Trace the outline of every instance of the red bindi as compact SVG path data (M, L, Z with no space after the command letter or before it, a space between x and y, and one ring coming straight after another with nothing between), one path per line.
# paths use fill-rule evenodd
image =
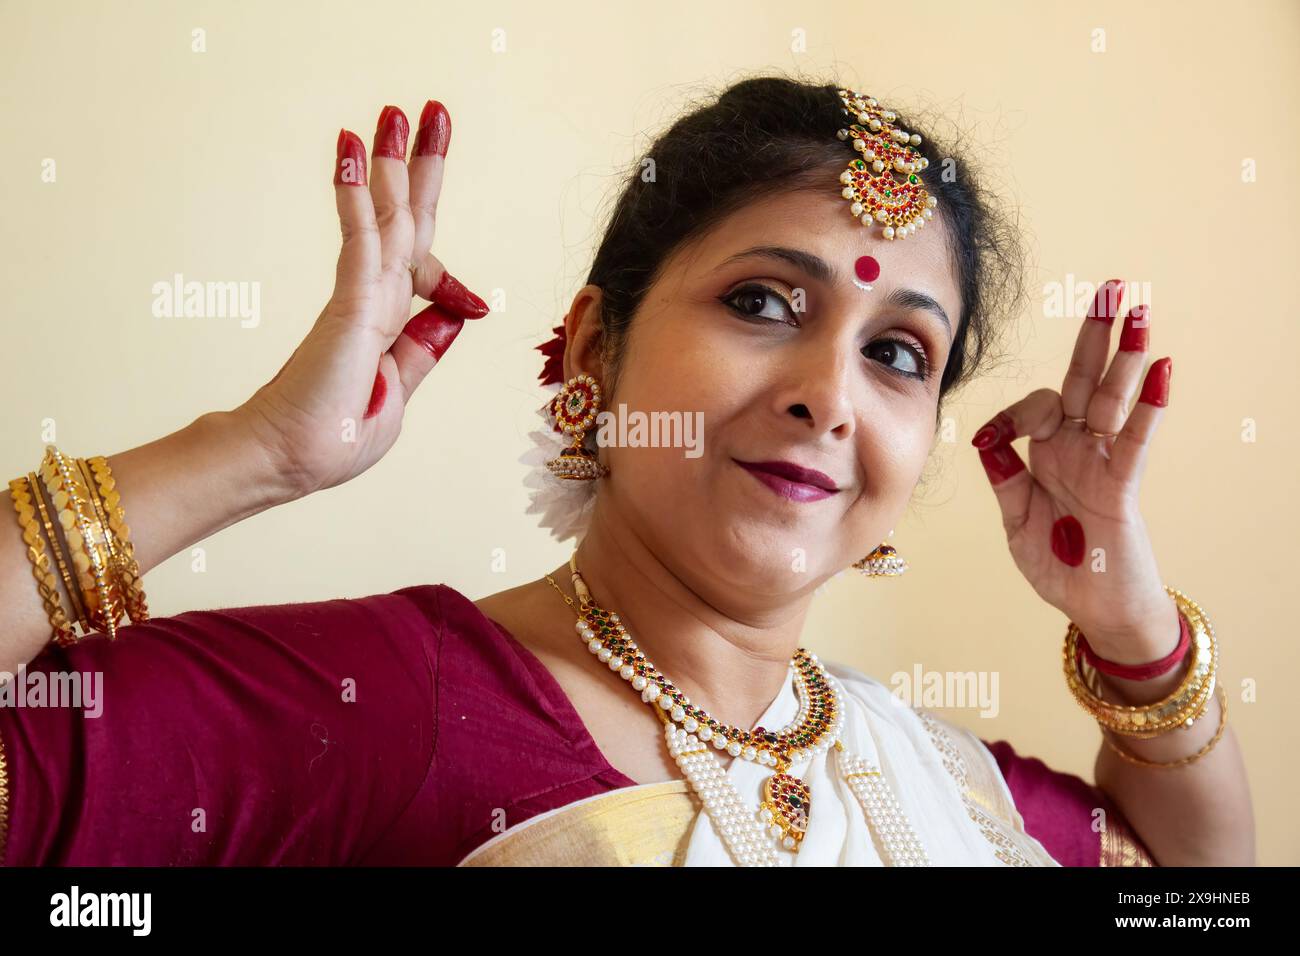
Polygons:
M873 282L879 277L881 270L878 262L873 256L865 255L858 258L855 263L855 272L859 286L869 289L869 283Z

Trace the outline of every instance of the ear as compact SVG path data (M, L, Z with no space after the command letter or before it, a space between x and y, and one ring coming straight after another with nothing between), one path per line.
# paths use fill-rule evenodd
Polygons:
M604 371L600 351L602 342L601 313L604 291L597 285L587 284L577 293L564 321L567 346L565 350L563 368L564 381L579 374L588 374L601 383Z

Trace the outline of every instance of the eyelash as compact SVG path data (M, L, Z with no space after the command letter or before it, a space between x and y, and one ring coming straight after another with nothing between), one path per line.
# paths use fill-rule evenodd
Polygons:
M767 319L745 312L732 304L732 300L742 293L755 292L776 297L793 313L793 308L789 301L779 292L761 283L750 282L736 288L722 297L720 301L744 320L757 324L777 322L781 320ZM877 339L872 345L885 343L901 345L915 351L921 371L916 373L901 370L889 365L883 366L893 373L917 381L926 381L931 375L931 366L928 355L921 344L898 338ZM781 324L791 324L785 321Z

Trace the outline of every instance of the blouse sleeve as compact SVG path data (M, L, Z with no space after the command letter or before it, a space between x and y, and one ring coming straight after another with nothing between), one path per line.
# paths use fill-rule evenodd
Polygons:
M433 761L434 667L440 631L417 587L388 594L317 602L188 612L121 628L116 642L95 634L65 650L51 646L0 690L0 864L25 865L345 864L363 857L419 790Z
M1037 839L1062 866L1156 866L1153 858L1111 800L1099 789L1077 776L1050 769L1041 759L1017 754L1009 741L981 741L994 756L1025 824L1026 832Z

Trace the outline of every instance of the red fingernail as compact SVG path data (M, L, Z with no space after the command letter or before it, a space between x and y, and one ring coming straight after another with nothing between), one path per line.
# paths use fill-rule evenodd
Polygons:
M977 448L984 449L1011 442L1016 436L1014 421L1004 412L999 412L995 417L979 429L972 440L972 445Z
M1148 306L1140 305L1129 311L1123 326L1118 347L1119 351L1145 351L1148 345L1149 317Z
M1086 317L1111 325L1118 312L1119 304L1123 294L1124 286L1123 280L1113 280L1104 283L1096 292L1093 303Z
M372 153L376 157L380 156L405 160L409 130L409 124L405 115L397 106L384 106L377 124Z
M368 419L379 413L384 404L387 390L387 384L382 372L377 372L368 405L363 418Z
M1057 520L1053 525L1051 531L1051 547L1054 554L1067 565L1078 566L1083 562L1085 540L1082 525L1075 517L1068 515Z
M1164 357L1152 364L1145 378L1142 390L1138 401L1161 407L1167 406L1172 368L1172 357Z
M444 106L436 100L429 100L422 111L419 128L416 135L414 151L415 156L433 155L446 156L451 132L450 116Z
M980 450L979 455L982 463L993 484L998 484L1012 477L1025 469L1025 465L1013 447L1008 444L1001 444L988 449Z
M435 303L427 307L410 319L404 328L403 333L411 337L437 359L440 359L460 332L465 320L461 317L450 314Z
M469 319L484 317L489 310L484 300L469 290L448 272L444 271L443 275L432 295L433 300L451 312Z
M341 128L336 149L336 170L334 180L334 185L352 185L363 186L367 184L366 171L366 154L364 145L357 134Z

